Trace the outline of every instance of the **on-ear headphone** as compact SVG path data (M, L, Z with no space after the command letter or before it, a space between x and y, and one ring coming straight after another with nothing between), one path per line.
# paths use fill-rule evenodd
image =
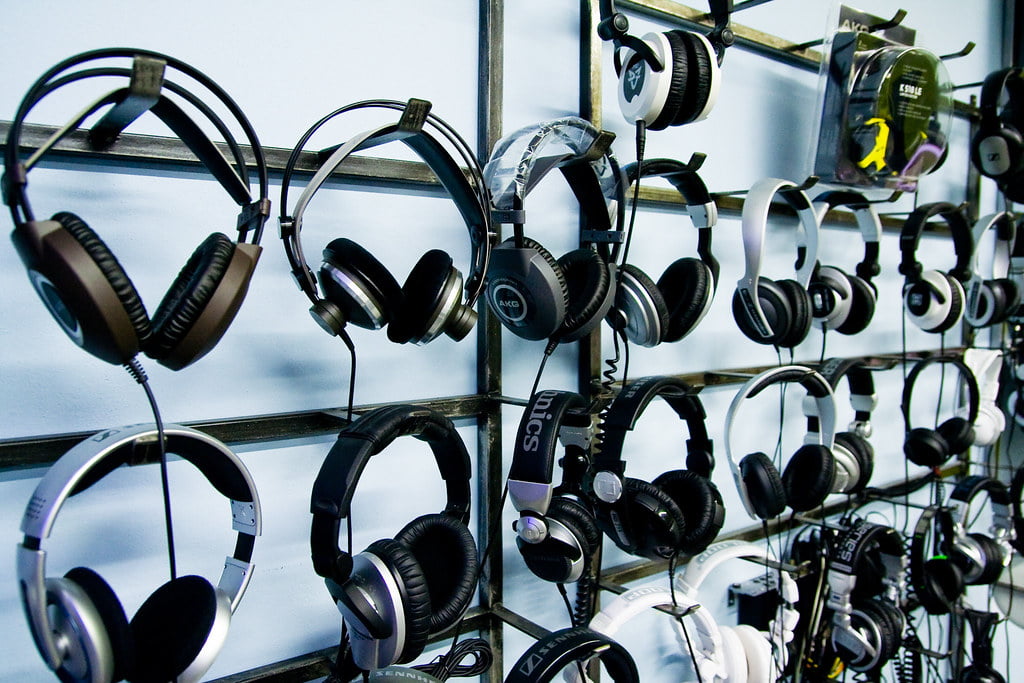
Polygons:
M854 411L854 417L845 431L836 433L831 451L835 460L836 468L832 489L833 493L858 493L866 487L873 473L874 459L874 450L868 439L872 434L871 413L877 404L872 373L861 359L834 358L825 361L817 370L835 390L845 376L849 387L850 404ZM818 426L815 402L806 402L803 409L808 416L808 433L817 432Z
M741 331L750 339L758 343L791 348L802 342L810 330L812 319L812 307L808 287L817 257L818 245L818 217L806 194L789 181L773 178L766 178L756 182L745 198L742 214L742 227L745 261L744 276L738 281L732 304L733 315ZM784 279L776 281L761 276L761 271L770 205L776 194L780 194L798 214L799 225L795 242L797 246L796 279Z
M947 202L934 202L920 205L912 211L902 228L900 238L901 261L898 270L905 278L903 289L904 307L914 325L927 332L942 333L952 328L961 320L965 304L964 283L970 275L970 261L973 250L971 231L965 214L962 208ZM949 227L957 260L953 268L945 273L938 270L925 270L916 258L916 250L927 221L934 216L941 216Z
M831 643L839 657L854 671L876 673L897 653L901 644L905 618L899 606L903 589L906 561L904 545L900 536L894 529L857 519L839 534L829 554L828 577L829 595L826 603L833 612ZM857 590L858 575L872 574L878 568L882 569L882 595L866 595ZM877 561L868 569L869 556L875 556Z
M395 343L426 344L444 333L456 341L466 338L478 316L473 308L482 289L491 247L489 203L479 164L471 150L451 126L430 112L430 102L412 99L408 103L386 100L369 100L346 105L321 118L303 134L292 151L284 171L281 193L281 234L292 273L300 287L313 304L310 310L314 320L331 335L338 335L347 323L370 330L388 326L388 338ZM462 295L463 277L446 251L431 249L418 260L401 286L387 268L361 245L347 238L335 238L325 247L318 279L305 260L300 238L304 212L313 197L331 175L354 153L396 140L405 143L433 172L454 202L467 227L470 241L472 271L465 283L465 300ZM288 189L298 160L309 139L328 122L347 112L367 109L391 109L403 112L399 120L361 132L333 150L303 190L289 216L288 211ZM468 171L464 172L442 141L448 141Z
M592 424L587 403L578 393L546 390L535 394L526 406L518 428L508 480L509 496L520 517L515 524L517 546L528 568L541 579L557 583L577 582L587 574L592 556L600 548L601 534L586 503L579 499L579 483L568 484L573 466L579 471L583 464L563 462L565 481L557 488L553 483L556 449L560 437L566 450L566 459L585 457L590 445L588 435Z
M1024 108L1022 93L1024 70L1020 67L1009 67L989 73L982 85L979 106L980 119L978 129L971 142L971 158L975 166L982 175L996 179L1000 189L1013 201L1019 201L1023 199L1019 177L1024 165L1024 140L1016 122ZM1008 103L1000 113L999 101L1004 91L1008 94Z
M973 233L970 278L965 286L967 299L964 320L973 327L983 327L1000 324L1008 319L1021 303L1020 292L1017 285L1009 276L1010 246L1016 236L1012 213L998 212L979 219L974 226ZM993 261L993 278L987 279L978 272L978 247L985 232L994 227L996 237L996 250Z
M813 325L824 330L835 330L841 334L850 335L856 334L866 329L874 314L877 302L877 290L871 279L880 273L879 256L881 233L880 219L872 204L861 193L844 191L828 191L815 198L813 204L821 223L830 210L838 206L849 206L852 210L865 243L864 257L852 275L835 266L823 266L816 261L808 288L812 307Z
M959 359L952 356L932 356L916 363L905 380L901 404L905 427L904 454L911 463L927 467L938 467L948 461L950 457L964 453L974 442L973 425L979 415L980 393L977 381L971 369ZM914 385L922 371L933 364L948 364L957 369L962 380L966 383L968 394L968 407L966 417L956 415L934 428L911 427L911 405Z
M190 683L201 680L224 645L231 617L248 586L253 568L251 560L256 537L261 533L260 505L254 482L241 460L223 443L199 431L168 423L163 430L167 450L193 464L219 493L230 500L232 527L239 535L216 586L203 577L193 575L176 577L150 594L130 621L113 588L95 571L87 567L74 567L61 578L47 577L45 545L65 500L86 490L119 466L135 462L140 448L152 447L160 434L151 424L105 430L77 444L54 463L39 482L27 506L20 526L24 537L17 551L17 574L23 606L37 648L46 663L62 681L105 683L126 680L136 683L173 680Z
M717 100L721 77L720 68L725 48L732 44L734 38L729 25L731 2L727 0L710 0L709 5L716 26L708 36L684 30L674 30L662 33L649 33L640 38L630 35L627 16L615 11L612 0L600 0L601 19L597 31L600 38L614 43L614 66L618 78L618 98L620 109L629 123L643 121L651 131L703 120L709 115Z
M702 179L690 166L673 159L644 159L640 168L635 162L623 168L626 180L623 184L626 188L646 177L663 176L681 195L694 225L698 230L697 258L680 258L671 263L656 282L640 269L632 264L623 264L618 274L618 287L610 320L614 326L622 326L629 341L651 348L662 342L674 342L683 338L697 326L710 309L718 283L719 265L711 252L712 228L717 224L717 207Z
M671 377L650 377L631 382L622 388L603 415L597 452L588 478L594 501L598 527L625 552L653 559L666 559L678 552L691 555L701 552L714 540L724 523L725 509L720 493L711 480L714 465L713 444L707 433L704 408L693 388L681 380ZM686 469L672 469L661 474L651 482L625 476L626 462L624 447L625 437L654 398L661 396L686 425L690 437L686 442Z
M745 509L752 519L766 519L780 515L787 506L796 511L806 511L819 506L834 489L836 468L832 451L835 433L835 401L830 384L817 372L803 366L789 365L770 369L754 376L745 383L734 397L727 412L725 427L725 448L740 497ZM788 382L799 382L807 393L804 402L804 414L808 412L807 406L814 403L819 429L806 433L803 445L792 455L781 475L769 456L762 452L751 453L738 460L731 450L732 436L737 414L744 400L754 397L770 386Z
M360 669L369 670L412 660L421 653L430 635L444 631L456 623L472 601L477 577L478 557L475 543L466 525L470 512L470 460L466 447L451 420L428 408L410 405L385 406L366 413L340 433L320 469L312 489L310 546L314 570L323 578L349 629L353 661ZM354 556L340 548L338 540L342 522L350 515L352 499L361 473L369 460L401 436L412 436L429 444L445 486L447 499L443 512L417 517L391 539L379 539Z
M993 667L992 641L999 618L996 613L967 609L964 613L972 634L971 650L972 654L970 665L964 668L959 679L959 683L1005 683L1005 677Z
M970 368L976 379L979 387L979 406L978 415L973 424L974 437L973 446L989 446L996 443L1006 427L1006 415L997 403L1000 390L1000 377L1004 366L1003 352L998 349L985 349L972 347L965 349L963 359L965 364Z
M125 364L142 351L173 371L183 369L210 351L223 336L242 303L262 248L258 246L269 212L267 166L256 133L239 107L221 87L195 68L170 56L146 50L114 48L82 52L51 67L32 85L20 103L5 142L3 195L15 225L12 241L38 295L70 339L91 354L111 364ZM147 110L161 120L199 159L240 208L237 243L220 232L212 233L196 248L150 317L131 279L99 235L74 213L61 210L48 219L37 221L27 196L28 173L46 153L87 119L109 105L118 132ZM22 132L30 111L50 94L74 82L103 77L128 79L128 86L112 90L93 102L21 162ZM258 170L259 198L253 200L243 153L227 125L203 100L213 97L235 118L249 143ZM233 159L231 163L183 108L164 91L176 95L203 115L222 134ZM200 84L207 92L201 96L163 77L168 67ZM85 65L112 59L132 59L132 68L105 66L77 69ZM116 139L100 132L89 137L96 148L116 146Z
M554 631L529 647L514 664L505 679L505 683L550 683L563 668L576 662L598 656L614 683L639 683L639 676L635 661L623 646L609 637L588 628L574 627Z
M565 117L526 126L497 141L483 174L491 193L497 223L513 223L515 235L494 248L487 272L486 297L488 305L503 325L517 336L530 340L549 338L556 342L576 341L591 333L606 316L615 298L615 270L608 242L621 237L623 192L619 167L609 148L614 135L598 129L580 117ZM525 199L532 188L554 168L558 168L578 201L584 222L582 246L556 259L542 244L524 235Z

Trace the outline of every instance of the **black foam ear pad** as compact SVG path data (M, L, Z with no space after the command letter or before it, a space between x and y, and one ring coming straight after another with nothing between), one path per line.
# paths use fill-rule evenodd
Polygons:
M642 310L626 314L627 333L636 329L636 339L631 335L630 340L645 346L653 346L663 341L669 322L669 313L667 304L658 285L644 272L632 264L625 264L620 268L621 281L616 297L623 301L631 287L641 290L638 298L645 298L650 305ZM653 316L653 319L647 319L645 313ZM638 316L644 320L637 320Z
M757 282L757 296L769 326L770 334L767 338L762 336L748 314L739 291L735 290L732 304L733 314L739 328L748 338L759 343L778 345L780 340L786 337L790 327L793 315L792 308L789 299L779 286L771 279L760 277Z
M429 593L431 609L429 630L431 634L439 633L454 625L464 613L474 596L478 566L477 548L474 539L465 524L447 514L431 514L419 517L405 526L394 538L411 553L422 571Z
M380 539L368 546L366 552L373 554L383 561L399 585L401 607L406 621L406 634L397 663L407 663L419 656L426 644L430 633L431 611L430 595L426 579L417 561L405 547L391 539Z
M835 442L845 447L856 459L859 470L859 476L856 482L851 485L847 492L852 493L860 492L869 482L873 473L874 452L871 444L865 439L851 432L840 432L835 435Z
M234 254L235 244L223 233L212 233L195 250L170 287L152 317L152 335L144 347L146 354L157 360L164 358L173 351L192 328L220 284Z
M665 36L672 51L665 68L671 70L670 85L663 108L656 118L647 126L649 130L662 130L673 124L678 117L678 113L684 102L686 96L687 80L689 76L689 64L688 53L685 41L678 35L681 31L666 31Z
M714 541L720 530L724 521L724 505L720 492L710 480L690 470L671 470L660 475L651 483L667 494L676 504L686 522L686 526L681 543L681 550L688 555L696 555L703 551Z
M779 341L778 345L785 348L790 348L794 347L804 340L809 332L813 321L813 310L808 291L794 280L784 279L776 282L787 298L792 314L787 332Z
M880 639L877 644L877 656L873 666L862 667L856 666L856 670L873 674L879 672L896 653L899 647L899 633L895 630L891 614L886 611L882 603L875 600L865 600L855 605L855 610L859 610L866 618L871 620L877 627Z
M905 456L914 464L927 467L935 467L943 464L949 459L949 446L945 439L935 430L920 427L912 429L906 438L903 448Z
M629 536L636 549L635 554L652 559L667 559L679 550L688 524L681 511L675 503L664 491L650 483L639 479L626 478L624 495L628 503Z
M935 431L945 440L947 447L947 455L957 455L964 452L973 444L974 432L972 424L964 418L953 417L940 424Z
M836 328L837 332L847 335L857 334L865 329L873 318L876 306L876 302L874 292L866 281L854 275L847 275L848 280L851 286L851 297L850 308L846 320Z
M712 290L712 276L706 264L695 258L681 258L670 264L658 281L657 285L665 302L668 313L668 325L663 335L663 341L674 342L680 340L693 329L700 319Z
M555 335L560 341L574 341L584 336L598 324L602 316L598 317L603 306L607 303L612 283L608 266L597 252L588 248L581 248L570 251L556 261L564 277L568 295L568 303L562 324Z
M602 535L592 514L579 503L573 500L562 497L554 497L550 503L547 516L552 517L572 529L579 540L584 556L588 556L594 553L601 545Z
M999 578L1004 568L1002 562L1003 550L995 540L983 533L971 533L967 535L973 539L982 553L984 561L980 575L967 583L971 585L989 585L995 583Z
M349 322L357 326L368 329L377 329L390 322L401 307L403 294L400 286L391 273L371 254L358 244L346 238L335 238L323 250L323 264L320 270L320 284L326 298L339 307ZM357 299L339 283L339 279L347 280L380 314L379 320L368 314L364 304Z
M1009 279L1005 278L997 278L988 282L991 291L992 291L995 309L991 317L993 323L999 323L1004 321L1020 304L1020 293L1016 283Z
M960 282L948 274L943 274L949 283L950 293L950 305L946 316L937 326L927 331L939 333L944 332L952 328L961 319L964 306L963 288Z
M58 212L52 216L52 220L57 221L82 247L95 263L111 286L128 315L130 321L141 343L147 340L151 332L151 322L139 295L134 285L117 259L98 235L78 216L70 212Z
M778 516L785 510L787 498L785 489L781 477L771 460L767 455L761 452L756 452L746 455L740 462L740 471L742 480L746 488L748 497L756 515L763 520Z
M830 492L835 473L835 462L831 450L821 445L807 444L800 447L791 457L782 474L783 486L788 504L794 511L801 512L810 510L821 505Z
M928 613L934 615L946 614L950 612L958 597L964 590L964 579L962 570L950 559L943 557L935 557L924 562L922 566L922 575L919 580L915 580L915 593L918 600Z
M677 35L686 51L688 70L685 79L685 92L682 102L677 106L672 125L681 125L695 120L705 108L711 92L712 68L711 60L715 58L708 52L707 44L694 33L683 30L675 30L668 33Z
M451 291L455 284L453 260L445 251L434 249L425 253L414 266L402 287L402 299L396 314L388 326L387 335L392 342L403 343L423 337L438 318L446 317L451 311L450 302L461 303L461 293Z
M549 535L538 543L529 543L517 537L516 542L524 561L533 574L547 581L555 583L564 583L578 580L586 569L586 562L600 545L601 539L600 530L590 513L572 500L554 497L544 518L548 521ZM550 533L555 524L562 526L572 539L567 539Z
M102 621L104 629L108 635L113 657L113 668L112 681L118 681L133 676L135 664L135 646L128 620L122 605L111 587L97 572L85 567L76 567L66 573L65 578L74 582L86 593Z
M217 616L217 602L216 589L205 578L192 575L177 578L162 585L146 599L130 622L136 649L135 674L127 679L132 683L166 683L179 675L198 657L212 630Z

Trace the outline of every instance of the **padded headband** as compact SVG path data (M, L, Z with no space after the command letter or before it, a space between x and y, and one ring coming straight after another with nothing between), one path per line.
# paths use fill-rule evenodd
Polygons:
M920 205L912 211L902 227L900 238L901 261L898 269L908 282L916 282L924 269L916 259L916 251L925 225L931 217L940 216L946 221L951 233L957 263L947 273L962 282L970 277L970 262L973 250L973 244L970 227L962 208L948 202L933 202Z
M1021 79L1024 75L1024 69L1014 66L992 72L984 79L980 95L979 112L982 124L990 124L998 119L998 105L1000 96L1005 88L1009 94L1012 103L1015 99L1018 89L1007 87L1012 78Z
M914 384L923 370L934 363L954 365L967 384L968 394L968 422L973 423L977 420L980 404L980 392L976 377L969 367L958 358L951 356L932 356L918 362L911 370L904 383L901 406L906 431L910 432L910 406Z
M861 519L853 520L852 525L840 532L829 554L829 571L855 577L858 565L870 546L876 545L882 554L901 559L904 554L903 542L898 532L890 527L876 524ZM893 572L894 577L900 572Z
M614 683L639 683L639 676L635 662L623 646L609 637L584 627L575 627L555 631L538 641L527 650L512 667L511 671L505 679L505 683L547 683L553 680L559 671L576 661L598 655Z
M683 574L677 578L677 586L691 598L695 598L705 579L713 573L721 564L732 559L749 558L772 560L765 548L744 541L733 540L716 543L698 555L690 559ZM799 591L795 580L788 572L780 571L781 579L780 593L783 602L782 607L791 609L799 600Z
M972 246L970 264L970 278L965 287L967 300L966 309L969 321L978 314L981 303L982 287L986 278L979 273L978 266L979 246L986 231L994 227L996 238L992 267L992 278L1007 278L1010 270L1011 254L1011 243L1015 241L1015 227L1013 214L1004 211L990 214L980 218L974 225L972 233Z
M873 277L880 273L879 257L882 228L880 218L872 203L859 192L844 191L827 191L814 198L813 205L818 215L819 225L823 222L828 212L842 205L851 209L865 244L865 252L863 260L856 265L855 272L857 276L869 283Z
M953 521L965 529L968 525L969 506L972 500L983 492L987 492L993 512L993 528L1000 530L1009 536L1013 528L1010 506L1010 494L1005 484L991 477L979 475L971 475L964 478L957 483L950 495L946 508L954 518Z
M862 359L852 358L833 358L827 360L818 367L818 371L834 390L843 378L847 379L849 389L851 406L855 412L854 422L869 427L872 412L877 405L877 397L875 390L872 371L867 367ZM804 411L811 417L818 417L811 412L812 405L804 405ZM809 431L817 431L816 419L813 426L809 420Z

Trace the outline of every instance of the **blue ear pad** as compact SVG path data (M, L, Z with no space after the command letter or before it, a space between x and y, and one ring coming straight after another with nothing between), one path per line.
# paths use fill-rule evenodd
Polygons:
M656 284L665 302L668 313L668 326L662 336L664 342L674 342L683 338L699 321L712 290L711 273L706 264L695 258L681 258L669 265Z
M811 328L813 320L813 311L809 294L806 289L793 279L785 279L775 282L784 293L790 306L791 314L790 325L785 335L779 340L778 345L788 349L794 347L805 339Z
M868 283L859 277L847 274L847 278L851 286L852 294L850 308L845 321L835 329L841 334L850 335L858 333L864 330L873 318L876 306L874 293Z
M830 492L835 474L835 464L833 455L827 447L813 444L808 444L800 447L791 457L782 474L782 480L788 504L794 511L803 512L820 506Z
M771 460L767 455L761 452L756 452L746 455L740 462L740 471L742 480L747 490L748 498L755 513L760 519L767 519L778 516L786 509L786 493L780 475Z
M216 590L210 582L202 577L192 575L177 578L164 584L150 595L141 606L131 621L131 628L136 648L136 672L127 679L133 683L165 683L172 680L185 670L199 655L213 628L217 613L217 601Z
M135 664L135 645L124 609L113 590L101 576L91 569L84 567L76 567L66 573L65 578L74 582L86 593L102 621L104 629L108 635L113 657L113 671L112 680L118 681L132 676Z
M456 304L461 303L461 292L452 292L453 286L458 286L455 282L452 258L443 251L434 249L425 253L414 266L402 287L402 300L394 318L389 324L387 333L390 340L397 343L404 343L423 337L436 319L447 315L451 309L445 310L447 304L453 297Z
M406 663L413 660L421 653L427 642L430 630L431 607L429 591L423 572L412 554L396 541L389 539L381 539L368 546L365 552L375 555L385 564L398 585L400 594L395 598L402 603L395 608L402 610L406 624L405 641L401 645L397 663Z
M676 504L686 522L686 526L681 543L681 550L688 555L696 555L702 552L714 541L724 522L724 503L716 486L708 479L690 470L671 470L660 475L651 483L666 493Z
M319 279L325 298L337 305L351 324L368 329L378 329L389 323L400 308L403 296L401 288L389 271L374 257L360 245L346 238L338 238L331 241L323 251L323 259Z
M648 482L638 479L626 478L624 495L628 504L627 515L630 540L634 546L633 553L651 559L667 559L680 549L687 526L687 522L682 513L671 497L659 488Z
M777 345L785 338L790 327L793 314L790 300L775 281L759 276L757 283L757 296L768 324L770 334L766 337L762 336L748 314L738 289L734 293L732 304L733 314L739 328L749 339L762 344Z
M858 480L850 486L847 493L858 493L867 485L873 473L874 452L870 442L856 434L849 432L840 432L835 435L835 442L844 447L853 455L857 462L859 473Z
M610 307L612 298L610 294L612 285L609 268L600 255L592 249L580 248L568 252L556 261L564 277L568 296L568 304L562 324L554 335L558 340L564 342L575 341L585 336L599 325Z

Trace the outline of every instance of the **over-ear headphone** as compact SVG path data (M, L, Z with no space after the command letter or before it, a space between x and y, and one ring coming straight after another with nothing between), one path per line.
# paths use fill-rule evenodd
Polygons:
M738 281L732 304L733 315L741 331L750 339L759 343L788 348L796 346L808 335L812 320L811 299L807 289L817 257L818 245L818 224L817 215L806 194L789 181L773 178L766 178L756 182L745 198L742 214L742 227L745 261L745 275ZM795 242L797 246L796 279L784 279L776 281L761 276L761 271L770 205L776 194L780 194L798 214L799 225Z
M806 511L819 506L834 489L836 468L832 450L835 432L835 401L830 384L817 372L803 366L789 365L770 369L754 376L745 383L734 397L727 412L725 427L725 447L736 485L745 509L752 519L766 519L780 515L787 506L796 511ZM798 382L808 392L803 405L814 403L819 429L805 435L804 443L792 456L780 476L770 457L763 452L750 453L738 461L731 448L733 430L739 408L745 400L756 396L768 387L787 382Z
M281 234L292 273L302 290L314 305L309 310L315 321L331 335L338 335L347 322L369 330L388 326L388 339L397 343L426 344L444 333L457 341L466 337L475 324L477 315L473 307L483 287L491 246L489 204L479 164L469 147L449 124L430 112L430 102L415 99L405 103L387 100L362 101L341 107L317 121L302 136L293 149L284 170L281 193ZM305 260L300 238L304 212L313 197L326 181L353 153L399 139L432 170L454 202L467 227L470 242L472 271L465 283L465 299L462 294L463 276L446 252L432 248L418 260L401 287L387 268L361 245L347 238L336 238L325 246L318 279ZM331 152L303 190L292 211L288 214L288 189L299 158L310 138L328 122L346 113L367 109L391 109L403 112L399 120L357 134ZM442 141L447 141L460 157L458 162Z
M163 430L167 450L193 464L219 493L230 500L231 526L239 535L216 586L201 576L177 576L150 594L130 621L113 588L95 571L87 567L74 567L62 577L47 577L45 543L66 500L90 487L118 467L138 461L138 451L157 444L159 432L150 424L105 430L77 444L54 463L39 482L27 506L20 526L24 536L17 552L17 573L22 601L35 644L46 663L62 681L105 683L126 680L138 683L174 680L189 683L201 680L224 645L231 617L247 588L253 568L251 560L255 539L261 532L260 505L254 482L241 460L223 443L199 431L168 423Z
M580 117L566 117L526 126L498 141L483 172L493 199L495 221L514 225L514 236L495 246L487 272L486 302L504 326L518 336L530 340L549 338L557 343L580 340L594 330L606 316L615 298L615 273L608 241L621 236L622 185L619 167L609 147L614 134L599 130ZM525 199L532 188L553 169L558 167L578 201L584 222L582 246L556 259L542 244L524 235Z
M662 342L676 342L694 330L710 309L718 283L719 265L711 252L712 228L717 224L717 207L702 179L690 166L673 159L644 159L640 168L635 162L623 168L626 179L623 186L628 187L642 178L656 176L664 177L681 195L694 225L698 230L697 258L690 257L680 258L671 263L656 282L640 269L632 264L623 264L618 274L618 287L610 319L613 325L623 325L627 339L644 347L652 347Z
M972 634L971 650L972 654L970 665L964 668L959 679L959 683L1005 683L1005 679L1001 673L993 667L992 641L999 617L996 613L967 609L964 613Z
M900 238L901 260L898 271L904 275L903 300L909 319L918 327L927 332L942 333L952 328L961 320L965 304L964 283L970 275L969 265L973 247L970 228L962 208L947 202L935 202L920 205L912 211L902 228ZM938 270L925 270L916 258L916 250L927 221L934 216L941 216L949 227L957 260L955 266L946 273Z
M1021 497L1024 493L1024 467L1020 467L1014 472L1009 489L1009 497L1011 508L1011 519L1014 531L1010 541L1012 547L1020 554L1024 554L1024 512L1022 508Z
M526 406L518 428L508 480L509 496L520 517L515 524L517 546L528 568L541 579L557 583L575 582L587 574L591 558L600 547L601 533L587 504L578 498L579 483L565 481L576 479L570 472L575 467L578 472L585 464L572 459L585 457L590 445L588 435L592 424L587 403L578 393L546 390L535 394ZM566 459L574 462L563 462L564 479L561 487L553 485L553 474L559 437L566 448Z
M719 68L727 46L733 43L733 35L728 23L731 4L728 0L710 0L711 13L716 27L708 36L684 30L674 30L663 33L649 33L640 38L628 35L629 25L626 16L615 11L612 0L600 0L601 21L598 26L598 37L614 43L614 68L619 79L618 92L619 107L629 123L643 121L651 131L703 120L709 115L717 100L721 77Z
M985 349L972 347L965 349L963 358L964 362L971 370L979 386L979 406L978 415L973 424L974 437L973 446L990 446L997 442L1006 427L1006 415L998 404L1000 388L1000 378L1004 365L1003 351L999 349Z
M553 631L526 650L514 664L505 679L505 683L551 683L562 669L576 662L598 656L614 683L639 683L639 676L635 661L623 646L609 637L588 628L576 627Z
M825 361L817 370L835 390L845 376L849 387L850 404L854 412L854 417L847 427L847 431L837 432L831 449L836 465L832 493L858 493L866 487L873 473L874 459L874 450L868 439L872 434L871 413L877 404L872 373L861 359L834 358ZM817 432L818 424L815 402L807 402L803 408L808 417L808 433Z
M269 211L267 168L256 133L239 107L221 87L195 68L173 57L146 50L114 48L81 53L52 66L32 85L20 103L5 142L3 194L16 226L11 238L38 295L69 338L92 355L112 364L125 364L142 351L173 371L182 369L208 353L223 336L242 303L261 251L258 245ZM222 233L212 233L196 248L150 317L130 278L100 236L73 212L60 211L47 220L37 220L27 197L28 173L44 155L88 118L109 105L113 105L89 136L94 148L117 147L116 134L147 110L157 116L196 156L240 207L237 243ZM127 78L128 86L112 90L93 102L22 162L19 157L27 115L40 101L68 84L99 77ZM258 171L259 199L253 200L243 153L224 121L203 100L213 97L235 118L249 143ZM198 124L164 91L175 94L202 114L223 136L233 159L230 163ZM207 93L199 95L163 77L168 67L202 85ZM100 60L132 59L132 68L105 66L76 69Z
M912 538L910 554L910 577L914 596L928 614L937 615L947 614L955 610L957 602L965 589L963 570L946 554L949 544L946 534L952 532L952 524L940 524L938 518L942 511L942 506L932 505L924 509L915 527Z
M1017 285L1009 276L1010 246L1016 236L1012 213L998 212L981 218L975 223L973 231L973 245L969 279L966 285L966 307L964 315L965 322L974 327L982 327L1000 324L1008 319L1021 303L1020 292ZM990 279L982 276L978 270L978 247L985 232L994 227L996 237L996 249L993 260L993 275Z
M813 325L824 330L835 330L841 334L849 335L856 334L866 329L874 314L877 302L877 290L871 279L880 273L879 256L881 233L880 219L872 204L860 193L843 191L828 191L815 198L813 204L821 223L832 208L839 206L849 206L852 210L865 243L864 259L856 266L855 274L849 274L836 266L822 265L816 261L808 288L812 307Z
M949 525L942 530L947 546L945 551L951 561L959 567L966 585L989 585L996 581L1009 561L1012 551L1010 541L1014 532L1011 515L1009 491L1003 483L990 477L978 475L971 475L960 480L954 488L944 508L939 514L940 524ZM971 524L970 503L982 492L987 492L992 512L992 522L989 535L966 531Z
M901 644L905 618L899 606L903 589L906 560L904 545L900 536L894 529L857 519L837 536L829 554L828 577L829 594L826 605L833 611L831 643L839 657L854 671L876 674L897 652ZM873 575L878 569L882 570L882 595L865 595L863 589L858 591L858 576Z
M1013 201L1021 201L1019 175L1024 167L1024 140L1016 122L1024 109L1022 90L1024 71L1021 67L1008 67L990 73L983 82L980 96L979 109L980 118L978 130L971 142L971 157L975 166L982 175L996 179L1001 190ZM1008 103L1000 113L999 101L1004 91L1008 94Z
M478 558L475 543L466 525L470 512L470 460L466 447L450 419L426 407L399 405L382 407L366 413L341 432L322 465L313 486L311 501L312 522L310 542L314 571L323 578L349 629L354 664L365 671L412 660L421 653L430 635L444 631L456 623L472 601L477 577ZM391 539L378 540L354 556L339 548L338 538L343 521L350 515L352 498L361 473L369 460L401 436L412 436L429 444L446 489L447 501L442 513L418 516Z
M589 479L594 501L598 527L622 549L628 553L653 559L669 558L679 551L689 556L701 552L714 540L723 525L725 510L721 495L711 478L714 465L713 444L707 433L704 408L693 388L681 380L671 377L650 377L630 382L622 389L604 413L598 445ZM625 476L626 462L624 447L625 437L654 398L661 396L686 425L690 437L686 442L686 469L672 469L661 474L651 482Z
M973 372L959 359L952 356L932 356L916 363L905 380L901 404L906 433L903 451L908 460L917 465L928 467L938 467L948 461L950 457L964 453L974 442L973 425L979 414L980 394L978 384ZM933 364L947 364L956 368L968 391L967 417L956 415L933 428L911 427L911 405L914 385L922 371Z

